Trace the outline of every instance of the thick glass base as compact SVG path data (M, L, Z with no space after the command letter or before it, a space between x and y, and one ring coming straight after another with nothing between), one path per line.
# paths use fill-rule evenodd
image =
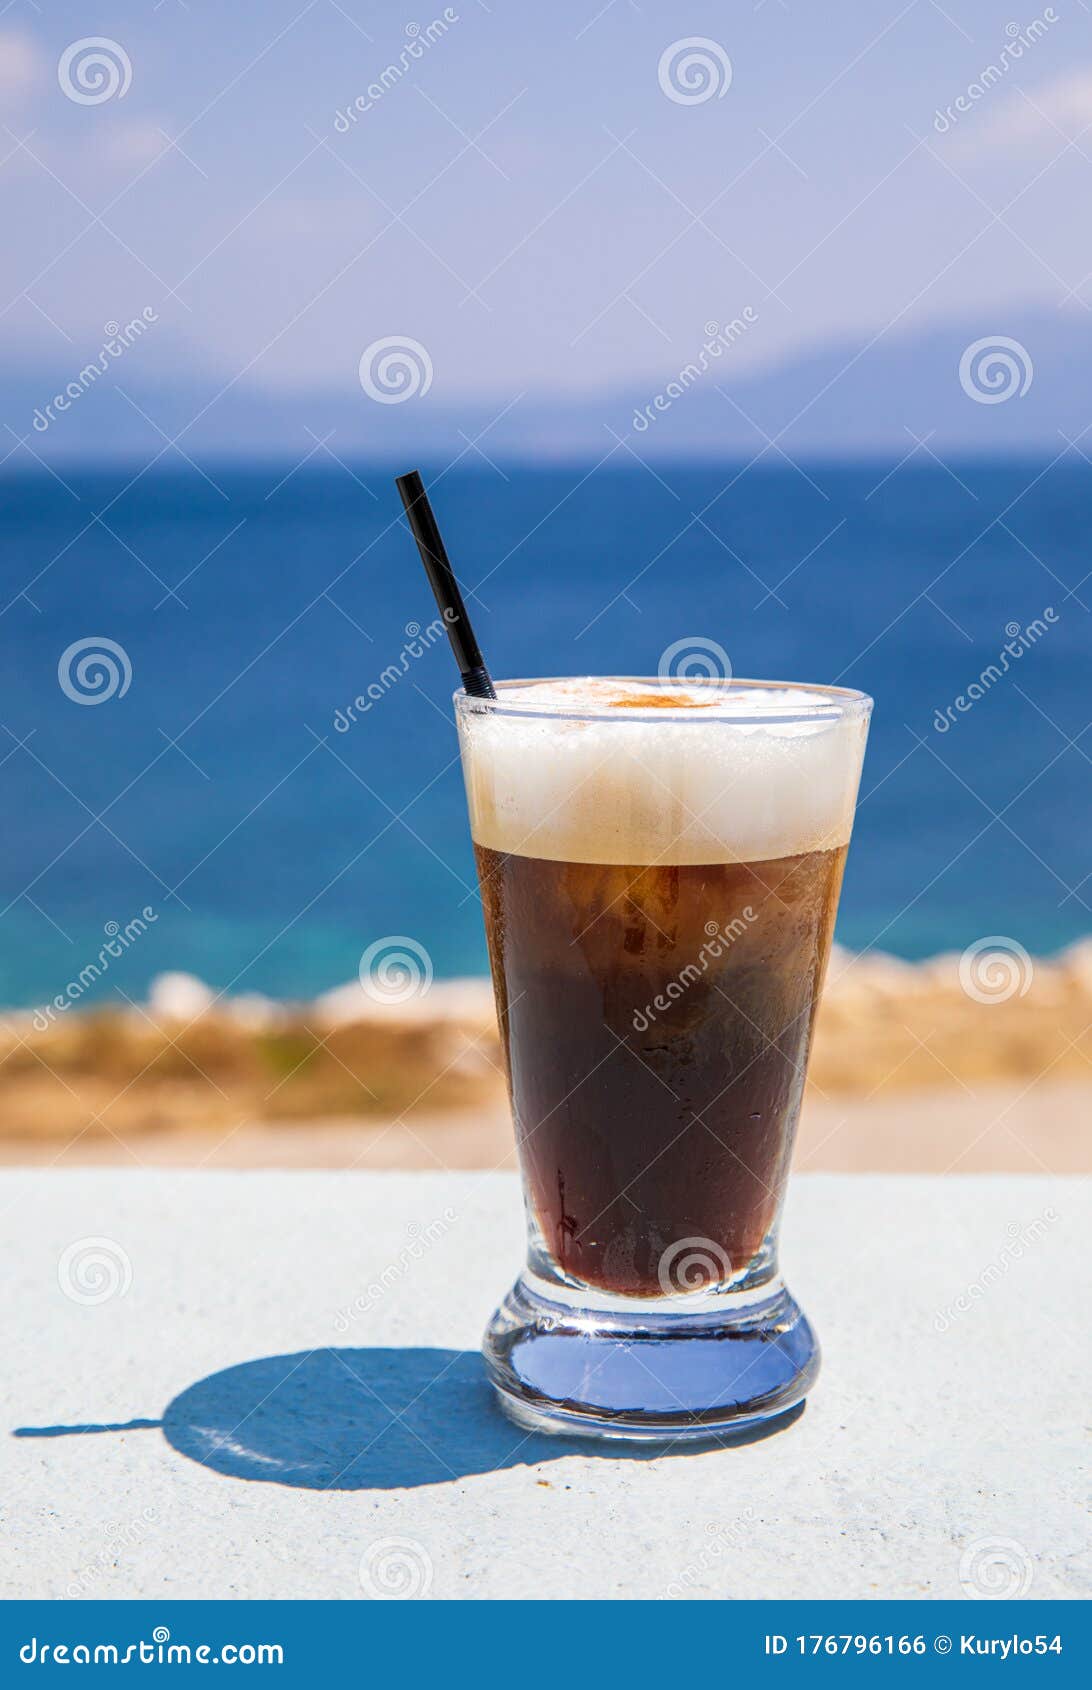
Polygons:
M539 1431L647 1441L706 1440L751 1431L788 1413L802 1402L818 1373L819 1349L810 1324L780 1281L751 1291L726 1292L713 1298L625 1299L561 1290L523 1274L493 1316L482 1343L488 1371L506 1412L522 1426Z

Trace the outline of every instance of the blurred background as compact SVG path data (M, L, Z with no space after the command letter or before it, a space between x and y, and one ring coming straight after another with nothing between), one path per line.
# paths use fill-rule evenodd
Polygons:
M800 1152L806 1166L1057 1169L1085 1162L1092 1001L1088 697L1092 391L1092 18L1084 5L1016 14L986 0L845 5L821 17L799 4L463 3L416 15L348 0L272 0L255 12L184 0L98 8L17 0L0 16L0 190L9 237L0 255L4 702L0 770L7 815L0 896L0 1155L9 1160L499 1165L509 1138L450 703L454 673L393 488L393 474L420 463L496 674L656 673L662 660L862 687L878 701ZM384 987L364 955L410 958Z

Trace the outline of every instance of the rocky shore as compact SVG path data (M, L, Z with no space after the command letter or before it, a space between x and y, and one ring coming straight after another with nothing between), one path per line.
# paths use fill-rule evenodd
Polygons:
M356 980L307 1004L284 1004L256 997L222 999L193 977L167 974L155 982L146 1006L9 1014L0 1019L0 1138L6 1160L68 1154L72 1143L142 1160L155 1138L181 1133L210 1144L259 1124L285 1146L287 1162L307 1161L301 1145L288 1142L310 1122L335 1135L339 1124L403 1124L416 1135L437 1133L445 1120L504 1119L504 1086L491 990L486 980L435 981L422 995L405 997L393 986L388 1002L367 993ZM1048 960L1031 959L1013 941L999 939L913 965L885 955L834 952L818 1022L808 1086L813 1104L836 1110L898 1095L902 1107L916 1094L944 1087L971 1096L1009 1086L1014 1097L1048 1083L1074 1089L1092 1081L1092 938Z

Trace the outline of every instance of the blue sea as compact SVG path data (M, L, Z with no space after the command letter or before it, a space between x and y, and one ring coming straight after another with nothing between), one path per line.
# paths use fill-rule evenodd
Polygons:
M50 999L98 955L109 926L156 914L85 1000L143 996L154 974L184 969L229 992L305 998L354 977L364 948L380 937L405 934L425 946L440 978L487 969L450 705L455 675L445 643L432 646L345 732L338 714L404 652L408 630L436 615L415 551L401 522L390 469L366 464L171 467L3 477L3 861L0 1004L27 1006ZM738 675L845 683L871 692L877 703L837 937L914 959L997 933L1046 954L1092 930L1089 568L1092 469L1080 459L936 464L920 453L907 463L713 465L485 466L432 470L434 502L494 674L655 673L664 647L690 637L722 645ZM117 672L128 688L97 704L78 703L58 682L58 660L77 642L107 639L122 649ZM1023 652L964 712L953 707L1010 641Z

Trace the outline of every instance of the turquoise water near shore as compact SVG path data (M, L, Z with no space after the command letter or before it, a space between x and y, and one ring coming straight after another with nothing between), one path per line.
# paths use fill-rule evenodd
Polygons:
M5 681L0 773L6 822L0 891L0 1003L29 1006L55 995L100 953L108 924L156 915L86 993L86 1002L143 994L155 973L182 968L230 991L305 998L354 976L364 948L385 935L407 934L426 948L438 978L486 969L450 707L453 672L446 646L413 639L435 615L385 467L209 466L194 470L5 476L1 651ZM1065 463L861 464L759 467L687 466L453 468L438 481L434 498L490 663L498 674L652 672L674 640L716 641L739 675L838 681L872 692L877 706L838 934L842 944L919 957L998 932L1047 953L1092 930L1088 700L1087 536L1092 507L1092 467ZM121 648L116 696L82 706L58 682L58 662L72 645L105 638ZM1007 643L1024 649L991 679ZM372 685L372 709L344 713Z

